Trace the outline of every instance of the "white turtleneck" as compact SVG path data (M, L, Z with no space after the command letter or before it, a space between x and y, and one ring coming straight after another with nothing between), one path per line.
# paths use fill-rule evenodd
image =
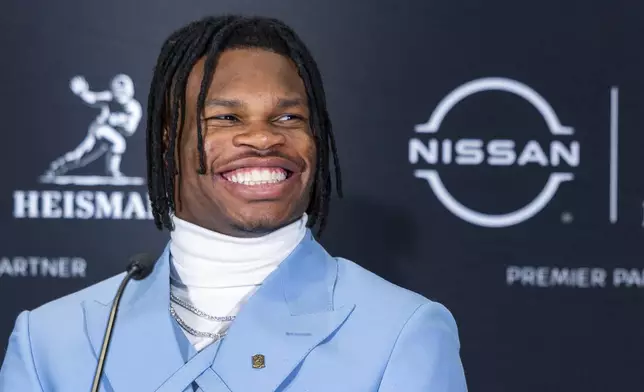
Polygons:
M171 293L201 311L216 317L235 316L240 308L262 283L296 247L305 236L307 217L305 214L300 220L262 237L252 238L240 238L228 236L208 230L173 216L174 228L171 234L170 252L171 256ZM177 315L191 328L197 331L215 333L223 333L231 322L212 321L196 315L178 304L171 303ZM184 330L185 335L199 352L215 340L208 337L196 337Z

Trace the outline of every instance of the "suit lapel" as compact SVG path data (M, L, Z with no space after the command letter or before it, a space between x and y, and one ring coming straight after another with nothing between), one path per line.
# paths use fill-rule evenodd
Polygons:
M169 247L165 251L156 264L153 273L143 281L131 281L125 291L115 325L104 370L107 378L113 389L117 391L129 390L146 391L154 391L178 369L184 365L168 310L169 298ZM84 303L86 326L89 339L96 355L99 355L114 293L110 293L101 301L88 301Z
M334 304L333 292L337 276L337 264L311 236L309 231L305 238L296 249L265 282L243 307L222 343L213 365L213 369L232 391L275 391L289 376L302 360L317 346L342 325L354 308L354 304Z

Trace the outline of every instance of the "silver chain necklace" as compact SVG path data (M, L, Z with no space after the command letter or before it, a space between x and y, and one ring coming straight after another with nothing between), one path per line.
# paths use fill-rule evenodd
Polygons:
M198 331L188 325L176 312L171 303L169 309L171 315L183 329L192 335L198 337L202 337L214 339L215 341L221 339L226 335L226 331L217 333ZM181 306L196 315L212 321L221 322L229 322L234 320L236 316L228 316L222 317L209 315L199 309L175 296L171 291L170 294L171 302Z
M174 293L170 292L171 301L175 303L188 310L194 314L203 318L205 318L211 321L222 322L229 322L235 320L235 316L226 316L222 317L218 316L213 316L206 313L195 307L191 304L184 301L177 297Z
M219 333L215 333L198 331L189 326L181 317L177 314L172 306L170 306L169 309L172 316L183 329L192 335L198 337L202 337L214 339L215 341L221 339L226 335L226 331Z

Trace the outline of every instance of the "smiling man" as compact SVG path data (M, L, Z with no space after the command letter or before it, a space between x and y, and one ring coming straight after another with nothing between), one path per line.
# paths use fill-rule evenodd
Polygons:
M151 86L147 116L149 190L157 228L169 230L171 238L149 278L131 283L123 298L101 384L104 391L214 392L229 391L296 391L465 392L467 388L459 353L460 346L455 320L444 306L390 283L347 260L330 256L313 237L324 227L332 184L331 158L338 188L340 179L334 142L320 74L310 53L291 28L274 19L227 16L199 20L175 32L163 45ZM81 291L19 315L0 374L0 391L89 391L112 300L122 274Z

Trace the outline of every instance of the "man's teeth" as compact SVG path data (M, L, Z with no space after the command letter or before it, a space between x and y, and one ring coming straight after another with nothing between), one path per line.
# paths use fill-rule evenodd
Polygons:
M239 170L224 174L224 177L229 181L245 185L256 185L277 183L285 180L287 176L285 171L280 169L254 169L250 170Z

